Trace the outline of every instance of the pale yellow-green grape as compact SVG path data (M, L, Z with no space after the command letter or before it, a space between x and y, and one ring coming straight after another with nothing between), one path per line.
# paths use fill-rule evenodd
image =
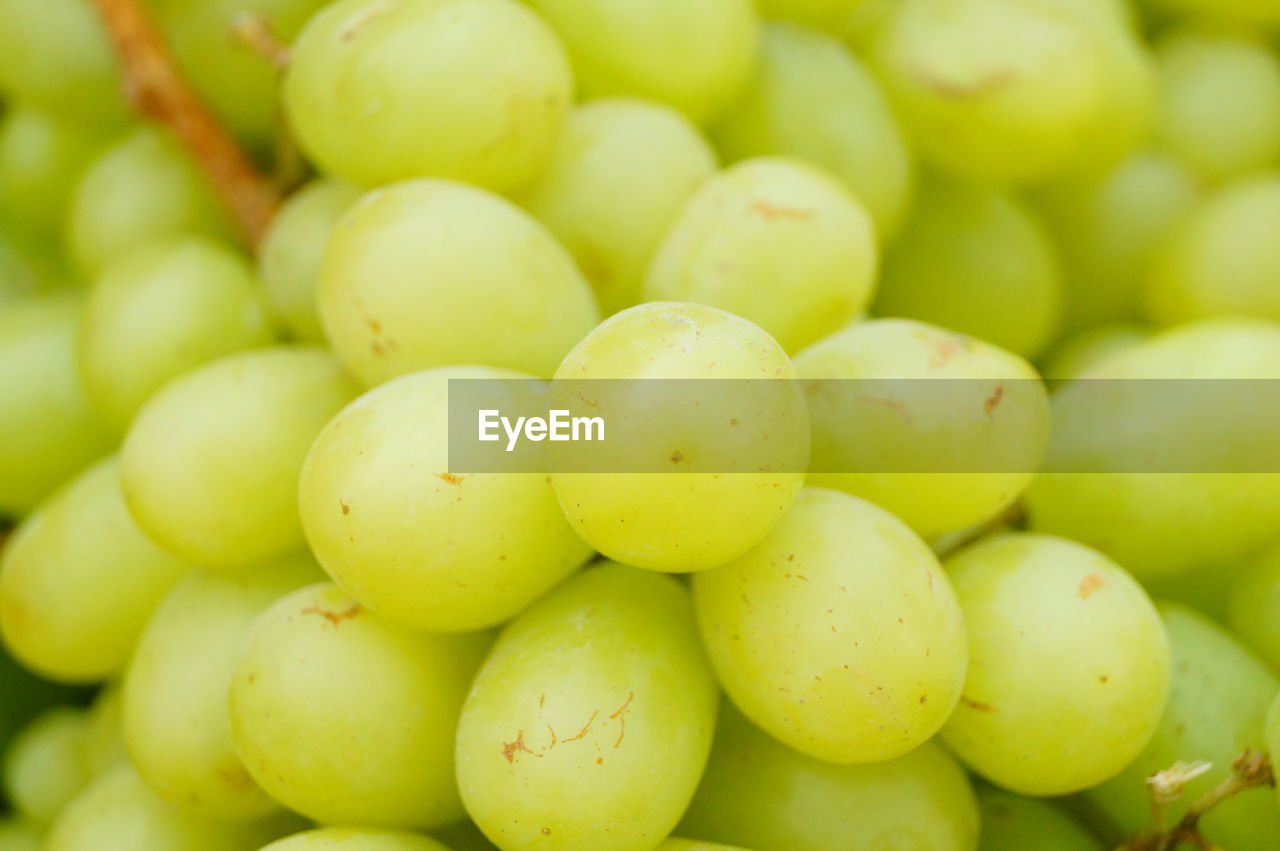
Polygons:
M334 229L321 270L318 309L328 339L345 366L369 387L401 374L435 366L472 363L520 370L543 377L551 375L565 354L596 323L598 316L590 288L566 251L543 225L509 202L478 188L444 180L425 179L404 182L370 193L349 210Z
M67 240L72 257L84 273L97 273L112 257L149 240L194 232L223 238L231 235L230 225L206 177L199 172L175 139L162 129L147 126L137 128L102 153L86 170L75 189L68 213Z
M1197 179L1186 165L1161 154L1144 153L1129 158L1103 175L1060 181L1041 190L1036 199L1036 207L1057 248L1064 275L1064 330L1073 330L1108 322L1137 319L1142 313L1142 289L1149 262L1183 215L1193 207L1200 193Z
M1053 347L1042 360L1044 377L1052 384L1079 377L1087 376L1094 368L1110 358L1148 340L1154 332L1148 327L1140 324L1118 322L1087 327L1065 338Z
M149 0L180 71L231 129L254 146L264 149L280 131L277 70L273 63L232 34L237 16L244 13L262 15L268 23L272 34L286 44L293 41L312 13L326 4L324 0Z
M247 259L229 247L204 236L184 236L146 243L113 258L93 283L79 329L77 352L79 369L92 403L117 428L123 432L144 402L169 380L223 354L266 345L272 340L257 282Z
M805 489L787 515L761 543L740 559L695 576L693 586L700 631L720 682L742 713L780 741L813 758L839 763L875 762L897 757L925 742L943 725L960 696L968 660L965 627L954 592L931 550L903 522L872 504L839 491Z
M1259 558L1240 575L1232 580L1227 613L1227 622L1234 634L1275 668L1280 671L1280 547Z
M644 274L661 240L687 198L716 170L716 156L696 127L674 109L658 103L630 98L604 98L584 104L570 113L547 168L519 199L569 250L594 289L606 316L639 302Z
M1210 316L1256 316L1280 321L1280 241L1275 240L1274 225L1280 218L1280 171L1256 173L1228 183L1203 199L1179 222L1150 266L1146 287L1146 309L1151 318L1160 324L1169 325Z
M123 738L123 689L118 682L110 682L101 689L88 710L85 750L87 763L91 776L96 777L118 764L128 760Z
M1053 339L1062 315L1062 268L1045 229L1029 207L1005 192L936 179L923 183L912 214L898 238L885 255L879 289L873 308L874 315L917 319L977 337L1025 357L1034 357Z
M279 806L256 786L233 748L226 698L239 657L239 648L255 618L279 598L300 587L324 578L309 554L235 572L194 571L165 594L139 641L124 681L123 732L132 764L155 794L186 811L203 817L238 820L273 813Z
M39 824L47 824L91 780L86 751L87 719L83 710L66 707L49 710L32 722L18 734L9 746L4 761L4 790L9 802L17 812Z
M1180 390L1176 383L1165 393L1156 379L1280 379L1280 324L1260 320L1218 319L1191 323L1159 334L1100 362L1088 373L1090 379L1114 379L1100 385L1113 404L1100 404L1092 381L1069 382L1055 392L1054 421L1046 469L1060 471L1039 474L1026 493L1032 529L1067 537L1101 550L1146 582L1160 577L1181 583L1201 570L1206 582L1213 582L1213 569L1238 565L1276 537L1280 527L1280 474L1247 472L1274 426L1275 414L1266 406L1249 414L1241 403L1228 418L1199 416L1206 396ZM1206 466L1219 472L1193 472ZM1130 385L1118 379L1140 379Z
M324 334L317 311L317 290L324 253L331 233L340 218L359 197L359 190L338 180L321 178L309 183L286 200L267 228L258 252L258 271L274 321L287 338L303 342L324 342Z
M69 199L80 173L100 144L91 131L83 125L20 105L11 105L0 123L0 217L9 228L21 233L46 236L58 233L64 218Z
M1066 4L1004 0L906 0L879 32L872 52L886 86L922 158L946 173L973 180L1030 182L1101 164L1123 153L1141 138L1150 96L1149 70L1136 42L1116 18Z
M91 467L39 506L4 546L0 563L0 631L13 654L31 669L60 680L97 681L122 671L157 601L188 566L153 543L139 529L125 507L118 480L118 465L114 456Z
M127 112L122 96L122 87L113 50L92 0L0 0L0 55L5 59L0 65L0 90L33 107L54 112L72 118L110 123L119 123Z
M298 829L300 820L291 815L275 816L269 819L246 822L209 821L191 816L156 797L128 765L120 765L95 780L61 812L46 836L42 851L254 851L273 839Z
M858 200L828 174L799 160L764 157L738 163L705 182L684 206L659 247L645 279L643 293L645 301L687 301L718 307L755 322L791 352L844 326L868 305L873 291L879 255L870 218Z
M570 55L579 87L585 96L634 95L669 103L699 122L712 119L734 100L749 78L758 54L759 26L752 0L701 0L695 4L682 0L528 0L555 29Z
M454 776L454 738L463 699L487 646L486 635L437 635L413 632L378 618L332 584L318 584L297 591L274 603L253 625L237 665L230 692L230 719L235 748L255 781L278 802L323 823L371 824L390 827L426 827L454 822L464 814Z
M371 828L328 827L303 832L275 841L260 851L324 851L329 848L335 851L450 851L445 846L428 837L409 832Z
M982 784L976 790L981 817L981 833L977 851L1026 851L1031 848L1040 851L1102 851L1102 844L1058 807L1048 801L1016 794Z
M204 566L237 566L263 561L301 547L304 539L296 502L297 479L309 446L325 423L357 393L328 352L312 347L277 346L221 357L167 384L139 411L125 439L120 464L121 481L130 512L149 536L168 549Z
M760 6L762 14L769 18L792 20L810 26L841 33L849 20L854 19L866 0L761 0Z
M75 335L82 304L77 295L29 296L0 305L0 446L0 514L20 515L29 511L53 489L110 448L113 439L108 426L100 419L88 400L75 363Z
M814 344L797 355L795 367L806 383L814 438L809 484L843 490L886 508L927 538L981 523L1008 507L1030 483L1048 442L1048 398L1034 369L1018 356L970 337L911 320L883 319L860 322ZM933 379L944 381L934 396L920 382ZM950 473L957 458L969 460L972 468Z
M900 851L974 851L979 831L977 802L964 771L938 746L929 742L897 759L865 765L837 765L812 759L782 745L756 729L728 704L723 704L711 758L695 799L677 832L741 846L758 851L830 851L841 848L856 849L891 848Z
M572 98L573 81L566 54L548 25L516 0L340 0L323 8L305 27L293 47L283 89L285 111L302 147L323 171L362 185L375 185L417 176L439 176L470 182L498 191L510 191L527 182L545 164Z
M1173 14L1216 24L1238 25L1272 28L1280 25L1280 10L1272 0L1146 0L1145 5L1150 6L1154 14Z
M717 309L692 304L648 303L623 311L600 324L570 352L555 375L572 387L575 379L636 379L624 393L600 401L592 413L603 417L635 470L670 460L674 472L553 472L552 482L562 508L573 527L595 549L619 562L661 571L679 572L709 568L740 556L761 540L783 515L803 486L809 427L801 388L795 385L796 373L785 352L768 334L750 322ZM775 392L764 391L766 406L730 419L730 426L712 416L663 423L646 416L646 393L664 394L664 382L682 379L761 379L787 382ZM736 446L726 428L739 428L748 436L738 456L764 462L754 469L772 469L778 472L725 472L725 446Z
M1157 612L1141 587L1122 569L1101 554L1073 542L1048 536L1013 533L989 538L958 553L946 563L968 626L971 663L960 702L941 734L944 741L969 767L998 785L1023 794L1054 795L1078 791L1112 777L1137 756L1157 728L1165 703L1170 676L1169 643Z
M19 817L11 815L0 817L0 851L42 851L42 830L40 826Z
M1224 630L1191 608L1161 603L1161 614L1168 632L1172 656L1172 673L1168 704L1155 735L1139 755L1117 776L1085 794L1091 803L1107 816L1129 837L1150 827L1150 806L1145 779L1153 773L1172 767L1175 762L1191 763L1200 760L1212 762L1212 770L1187 783L1180 798L1165 805L1166 824L1174 825L1191 803L1231 774L1231 764L1247 747L1257 751L1266 747L1263 725L1268 709L1280 686L1280 680ZM1199 822L1204 835L1219 847L1240 851L1268 851L1280 833L1280 811L1273 793L1257 790L1231 796L1211 809Z
M359 601L386 619L417 629L440 631L480 629L508 620L586 561L591 552L564 518L550 483L543 474L473 474L449 468L449 379L513 380L508 392L518 396L524 389L522 374L481 367L447 367L406 375L371 390L337 415L318 436L304 464L299 485L299 510L311 548L329 575ZM510 409L528 410L534 396L530 387L524 404L514 403Z
M882 242L890 240L897 232L909 207L914 183L914 166L901 131L876 81L857 57L830 35L776 22L764 27L761 60L751 85L713 128L713 139L729 159L766 155L790 156L812 161L843 180L865 206Z
M703 771L712 740L718 701L714 678L700 647L689 594L673 579L612 563L587 570L523 613L504 630L479 673L463 708L457 739L458 783L469 815L501 849L650 850L671 831L687 807Z
M1156 46L1160 77L1160 93L1155 132L1156 144L1207 177L1218 178L1276 164L1280 159L1280 60L1263 39L1186 28L1163 33Z

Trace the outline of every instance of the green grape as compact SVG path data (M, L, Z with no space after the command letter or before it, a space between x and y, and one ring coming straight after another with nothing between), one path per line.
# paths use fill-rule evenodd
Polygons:
M666 102L700 122L716 117L740 92L750 77L758 53L759 26L752 0L701 0L695 4L682 0L528 0L535 10L550 22L569 52L580 87L585 96L630 95Z
M1035 356L1053 340L1062 315L1062 269L1047 233L1030 208L1011 195L998 191L935 179L923 184L912 215L884 259L883 271L873 313L880 316L904 317L929 322L977 337L1025 357Z
M28 297L0 306L0 398L5 401L0 407L0 514L25 514L70 476L110 449L112 438L109 430L91 407L75 365L75 333L82 305L76 296Z
M796 21L810 26L840 32L849 20L853 19L865 4L867 0L760 0L761 11L766 17Z
M310 443L330 417L355 396L355 390L327 352L316 348L279 346L225 356L171 381L142 408L126 436L121 456L121 481L130 512L149 536L171 551L205 566L238 566L266 560L301 547L304 539L296 503L297 479Z
M976 789L981 816L981 834L977 851L1022 851L1032 848L1042 851L1102 851L1102 844L1060 809L1047 801L1015 794L984 785Z
M501 192L520 188L545 164L572 99L573 81L567 59L549 26L515 0L338 0L314 15L293 46L283 88L284 108L301 146L324 172L367 186L420 176L439 176L470 182Z
M1190 29L1180 29L1162 33L1156 47L1160 76L1160 95L1155 132L1157 144L1208 178L1220 178L1275 164L1280 158L1280 60L1262 39Z
M42 832L40 827L26 820L13 816L0 816L0 851L42 851Z
M221 355L272 342L256 280L247 261L237 252L204 236L188 236L147 243L113 258L93 284L79 331L77 354L81 375L92 403L123 432L144 402L169 380Z
M1153 333L1150 328L1136 323L1118 323L1091 326L1065 338L1052 348L1044 358L1043 372L1047 380L1052 383L1079 377L1087 377L1091 371L1110 358L1150 339Z
M513 205L483 190L449 181L424 179L405 182L370 193L347 212L333 232L321 270L318 307L327 337L344 365L369 387L404 373L436 366L472 363L516 369L546 378L569 350L597 322L597 312L590 290L568 253L540 223Z
M205 817L237 820L267 814L279 808L254 782L233 749L226 697L239 657L239 647L257 615L290 591L323 578L310 556L299 556L237 572L193 572L171 589L160 602L139 641L124 681L122 729L132 764L155 794L188 812Z
M883 80L923 158L939 170L959 178L1000 182L1035 182L1118 158L1142 138L1151 97L1149 68L1139 46L1114 15L1098 15L1096 5L1024 0L906 0L880 30L872 52Z
M1227 623L1235 635L1275 668L1280 671L1280 548L1275 548L1256 560L1231 581L1227 611Z
M740 559L694 576L693 590L701 633L721 685L748 718L779 740L807 756L836 763L875 762L898 757L929 739L943 725L960 696L968 660L965 627L955 595L931 550L898 519L870 503L836 491L808 488L766 539Z
M67 221L67 240L72 257L83 272L95 274L112 258L151 239L197 233L228 239L233 233L206 177L197 170L175 139L159 128L139 127L112 146L91 163L79 181L72 198Z
M761 157L734 165L705 182L684 206L662 242L646 276L643 292L646 301L690 301L722 308L758 324L791 352L845 325L870 303L879 257L871 222L863 206L834 179L801 161Z
M82 710L65 707L49 710L20 732L10 745L4 761L4 791L16 811L37 824L47 824L91 780L86 753L87 718Z
M179 559L159 549L138 529L125 507L118 480L118 464L113 456L94 465L44 502L15 532L0 554L0 628L9 647L24 664L47 676L70 681L96 681L122 671L157 601L187 567Z
M831 36L776 22L764 27L761 61L751 86L713 128L713 139L729 159L766 155L790 156L811 161L843 180L869 212L882 243L892 240L908 210L914 186L914 165L900 128L874 78L857 57Z
M1250 419L1198 417L1204 397L1194 393L1164 393L1159 406L1150 405L1152 381L1133 381L1138 390L1128 391L1125 379L1274 379L1280 377L1280 325L1260 320L1222 319L1196 322L1160 333L1095 365L1088 376L1116 389L1107 398L1115 404L1101 405L1090 381L1070 382L1057 390L1047 469L1063 471L1040 474L1026 492L1032 529L1069 538L1102 551L1146 582L1161 578L1181 584L1200 570L1207 583L1214 583L1213 568L1238 564L1276 537L1280 524L1280 475L1266 473L1200 472L1142 472L1144 463L1159 471L1164 460L1185 458L1209 444L1209 462L1225 472L1252 463L1259 445L1247 439L1250 434L1267 435L1274 419L1266 410L1255 411ZM1069 472L1081 458L1087 472Z
M1165 326L1211 316L1254 316L1280 321L1280 246L1274 238L1274 223L1280 215L1280 172L1261 172L1228 183L1207 196L1182 219L1151 264L1146 285L1146 310L1153 320Z
M121 765L98 778L65 808L53 824L45 838L44 851L254 851L274 838L298 829L298 820L291 816L278 816L268 820L235 823L204 820L186 814L156 797L129 766Z
M689 803L705 765L715 725L718 692L698 641L692 606L686 591L672 579L614 564L604 564L579 575L519 616L504 630L477 677L462 711L457 740L458 782L468 813L493 841L503 849L553 848L597 851L650 849L671 831Z
M88 709L85 747L86 761L91 777L97 777L116 765L127 760L123 737L123 690L118 682L112 682L102 688Z
M5 59L0 65L0 88L33 107L80 119L113 124L122 121L126 110L121 94L122 87L112 47L91 0L0 0L0 55Z
M1011 533L989 538L954 555L946 564L968 624L971 662L960 703L942 731L942 739L969 767L1008 790L1031 795L1065 794L1092 786L1120 772L1152 737L1163 711L1170 675L1169 645L1158 615L1143 589L1122 569L1101 554L1073 542L1042 535Z
M330 576L370 610L394 622L417 629L444 631L479 629L510 619L588 559L590 551L565 520L545 475L467 474L449 470L449 379L516 380L510 391L518 396L524 387L519 373L476 367L447 367L403 376L369 391L336 416L317 437L304 464L299 486L299 508L310 546Z
M751 726L732 706L724 704L708 769L678 832L761 851L831 851L835 849L893 848L897 851L974 851L979 831L977 803L965 772L938 746L929 742L897 759L865 765L838 765L813 759L788 748Z
M254 779L268 794L288 807L320 822L366 824L393 827L427 827L452 822L464 814L454 778L454 740L458 715L473 674L482 659L488 639L481 634L435 635L412 632L380 619L331 584L304 587L278 601L256 620L242 649L230 690L230 721L235 748Z
M73 189L81 172L98 148L98 142L82 125L27 107L15 105L8 109L0 125L0 216L14 231L46 237L58 233Z
M547 169L521 196L521 203L551 230L571 253L594 289L606 315L640 302L640 290L645 272L662 239L687 198L716 170L716 156L695 126L671 107L636 99L608 98L585 103L570 114Z
M672 573L709 568L741 556L764 537L787 510L802 487L808 448L808 422L801 388L795 385L796 372L783 350L768 334L748 321L708 306L661 302L640 305L612 316L587 335L567 356L555 376L571 384L576 379L650 379L658 381L688 379L775 379L787 384L767 399L771 406L740 426L750 440L762 433L768 444L748 443L742 454L772 462L754 468L780 472L737 472L725 476L717 463L729 438L720 422L706 418L690 425L657 426L645 414L647 381L624 383L635 391L633 397L605 399L594 412L619 431L628 428L628 413L640 415L622 441L633 464L664 459L684 466L673 472L553 473L552 482L561 506L573 527L596 551L623 563Z
M1213 769L1188 783L1179 799L1165 804L1166 824L1175 824L1190 803L1231 774L1231 763L1248 747L1258 750L1265 748L1263 725L1268 708L1280 687L1280 680L1217 625L1190 608L1161 603L1161 613L1169 636L1172 660L1168 705L1153 738L1136 758L1117 776L1085 794L1090 803L1111 819L1129 836L1150 828L1150 807L1145 778L1178 762L1210 761ZM1262 851L1274 848L1274 838L1280 835L1280 811L1273 796L1258 791L1232 796L1211 809L1200 821L1202 832L1218 846L1236 851Z
M1064 329L1073 330L1108 322L1137 319L1142 311L1142 286L1149 263L1180 218L1195 205L1199 192L1196 178L1184 164L1159 154L1136 154L1100 176L1062 181L1043 189L1037 198L1037 207L1058 250L1064 275Z
M339 181L324 178L315 180L299 190L284 203L269 225L258 252L258 271L274 319L282 332L290 339L305 342L324 342L324 334L317 311L316 295L325 248L337 221L359 197L359 190Z
M428 837L408 832L370 828L355 828L329 827L300 833L275 841L260 851L323 851L329 849L352 851L449 851L445 846Z
M814 434L810 485L835 488L869 500L889 510L922 535L930 538L988 520L1010 506L1030 483L1048 442L1048 398L1033 368L1018 356L969 337L911 320L882 319L861 322L820 341L796 355L796 369L806 382ZM973 471L944 472L953 457L973 458ZM944 380L936 396L921 390L918 380Z

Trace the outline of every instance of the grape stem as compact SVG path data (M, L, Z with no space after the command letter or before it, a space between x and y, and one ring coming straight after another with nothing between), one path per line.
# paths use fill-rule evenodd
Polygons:
M170 127L208 176L250 245L257 246L280 203L280 197L271 181L262 174L200 98L178 73L173 58L156 25L137 0L93 0L110 34L121 61L126 94L138 112Z
M1224 851L1200 832L1199 823L1203 816L1223 801L1237 794L1256 787L1277 785L1273 768L1266 754L1247 749L1233 762L1231 775L1207 791L1190 806L1180 820L1169 830L1164 829L1164 809L1166 804L1178 797L1181 788L1170 791L1151 781L1168 772L1161 772L1149 779L1147 787L1152 804L1153 830L1138 836L1121 847L1118 851L1173 851L1184 843L1205 851ZM1176 766L1168 771L1176 771L1180 766Z

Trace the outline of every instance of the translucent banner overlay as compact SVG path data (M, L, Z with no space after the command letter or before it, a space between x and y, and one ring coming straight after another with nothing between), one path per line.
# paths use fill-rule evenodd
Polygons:
M1050 403L1042 382L1022 379L794 379L610 379L538 381L531 379L451 379L449 383L449 470L458 473L1030 473L1280 473L1280 380L1082 379L1061 386Z

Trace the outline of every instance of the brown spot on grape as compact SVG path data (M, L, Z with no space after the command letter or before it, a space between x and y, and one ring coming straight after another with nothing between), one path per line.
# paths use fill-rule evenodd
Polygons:
M525 744L523 731L519 730L515 740L508 743L504 741L502 751L503 755L509 763L514 763L517 754L521 752L528 753L541 759L542 755L533 751Z
M584 726L576 735L562 740L564 744L582 739L586 736L598 715L599 710L595 710Z
M549 836L551 834L551 830L547 827L543 827L541 830L541 834Z
M322 608L318 606L312 606L302 610L301 614L314 614L322 617L336 628L342 621L354 618L359 615L361 608L360 603L355 603L349 608L341 612L333 612Z
M1101 574L1095 572L1088 575L1081 581L1078 587L1078 597L1083 600L1087 598L1104 584Z
M812 219L814 214L811 210L776 205L762 199L751 202L750 209L770 221L785 219L803 221Z
M1109 680L1109 676L1104 674L1099 676L1099 682L1103 684L1107 683Z
M1004 394L1004 387L1000 383L995 389L991 395L985 400L983 405L984 411L988 418L991 418L995 410L1000 404Z
M962 695L960 699L961 703L976 711L985 712L992 712L997 709L989 704L971 699L967 696Z
M920 697L919 702L922 706L923 705L927 703L927 695L922 694Z
M456 486L460 486L465 479L470 477L446 472L446 473L433 474L438 478L447 483Z
M341 512L344 515L348 515L350 511L350 505L341 500L339 500Z
M675 451L670 457L670 461L674 464L680 463L685 460L683 455L680 451Z
M610 715L610 719L615 719L619 720L620 728L617 738L613 746L615 750L620 746L625 736L625 721L627 713L634 697L634 692L630 692L627 698L624 702L615 712Z

